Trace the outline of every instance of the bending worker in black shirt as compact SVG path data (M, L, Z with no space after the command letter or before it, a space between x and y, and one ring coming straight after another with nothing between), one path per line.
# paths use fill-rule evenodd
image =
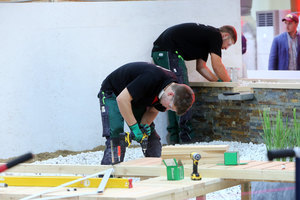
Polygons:
M235 28L231 26L223 26L220 28L194 23L185 23L183 24L175 25L165 30L157 39L154 43L154 46L152 50L152 56L154 63L167 69L169 69L175 73L178 79L179 83L189 84L187 73L187 69L184 61L195 60L196 58L196 70L205 78L209 81L222 81L227 82L231 80L222 62L221 55L221 49L226 49L237 42L237 34ZM168 111L169 122L168 131L171 134L169 139L171 144L182 142L188 142L191 140L192 132L190 125L191 114L188 112L179 119L174 112ZM215 74L207 67L206 63L208 58L208 54L210 54L212 67Z
M134 140L140 142L143 136L141 129L146 130L148 135L148 145L145 154L146 157L161 157L161 147L160 138L155 129L153 121L156 117L159 111L163 112L167 110L173 110L177 115L181 115L191 108L195 98L192 89L188 86L184 84L178 84L176 76L173 72L152 64L144 62L136 62L124 65L114 71L103 81L98 97L100 102L103 130L103 137L106 137L106 147L101 164L106 165L112 164L112 154L111 149L113 149L114 160L118 160L117 147L120 143L119 134L123 132L124 123L124 119L134 136ZM125 150L121 152L120 162L124 161ZM110 147L112 142L113 148Z

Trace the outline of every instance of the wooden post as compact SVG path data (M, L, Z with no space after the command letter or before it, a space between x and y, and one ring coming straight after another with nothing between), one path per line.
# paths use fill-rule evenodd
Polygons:
M251 182L246 182L242 184L241 185L241 200L251 200Z

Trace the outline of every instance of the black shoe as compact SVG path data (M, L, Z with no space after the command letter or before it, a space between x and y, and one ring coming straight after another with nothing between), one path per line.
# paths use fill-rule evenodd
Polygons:
M166 137L167 143L168 145L172 145L179 144L179 138L177 137L174 137L174 134L172 134L169 132L168 133ZM176 134L178 137L178 133L176 133ZM172 136L172 140L171 138L171 134Z
M192 139L188 133L186 132L180 132L179 134L181 142L184 143L190 143Z

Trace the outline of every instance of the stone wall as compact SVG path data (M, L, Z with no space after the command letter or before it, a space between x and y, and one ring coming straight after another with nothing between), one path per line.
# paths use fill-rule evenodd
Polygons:
M261 135L263 132L262 124L259 112L265 108L269 108L271 114L275 116L279 108L283 113L283 117L284 119L287 115L289 119L293 119L293 108L297 108L297 115L300 120L300 89L283 89L261 88L253 88L254 96L254 100L238 101L218 100L218 94L226 92L232 91L232 88L224 87L199 87L194 86L193 89L196 96L196 101L192 108L193 112L192 124L195 131L195 141L207 141L216 140L248 142L259 143L263 142Z

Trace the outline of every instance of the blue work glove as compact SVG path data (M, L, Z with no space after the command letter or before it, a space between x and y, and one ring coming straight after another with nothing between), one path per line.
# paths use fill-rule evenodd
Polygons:
M147 124L141 124L139 125L141 130L141 131L149 136L151 135L151 129L149 125Z
M135 136L134 140L137 140L135 141L140 142L142 140L143 134L139 127L138 123L135 124L131 126L129 126L129 127L131 131L134 135Z

